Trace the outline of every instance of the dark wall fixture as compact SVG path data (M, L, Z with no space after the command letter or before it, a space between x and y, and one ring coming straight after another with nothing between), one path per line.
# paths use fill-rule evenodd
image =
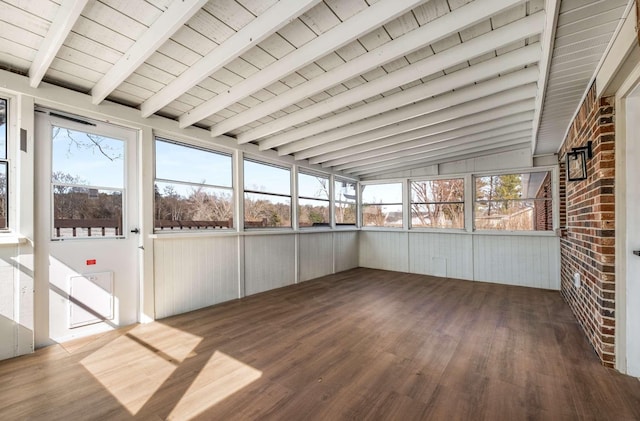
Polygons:
M588 141L587 146L583 147L574 148L566 154L566 159L567 181L577 181L587 179L587 160L592 158L593 154L592 149L592 141Z

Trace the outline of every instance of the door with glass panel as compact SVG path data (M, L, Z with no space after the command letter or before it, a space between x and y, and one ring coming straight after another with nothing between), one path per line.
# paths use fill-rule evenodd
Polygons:
M139 241L137 183L136 132L119 126L49 112L38 115L38 136L40 180L47 179L47 184L39 189L40 200L39 213L48 216L46 224L48 233L49 273L50 335L53 339L62 340L133 323L138 320L139 286ZM42 193L47 190L48 198L43 200Z

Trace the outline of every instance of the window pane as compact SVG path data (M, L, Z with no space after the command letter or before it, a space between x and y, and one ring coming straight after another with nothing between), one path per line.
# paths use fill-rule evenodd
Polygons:
M267 194L245 193L244 204L244 222L245 228L291 227L291 198L287 197L275 196Z
M299 227L329 226L330 221L329 218L329 202L323 200L303 199L299 199Z
M390 183L388 184L367 184L362 187L362 202L369 204L402 204L402 183Z
M476 229L505 230L528 230L549 231L553 229L553 209L550 172L533 172L535 173L511 174L480 177L475 179L476 199L474 212Z
M54 182L81 185L120 188L124 188L124 141L54 126L52 136L53 141L52 180Z
M216 228L233 228L233 211L232 190L213 188L197 185L172 184L163 182L155 182L155 230L207 229Z
M291 186L290 170L283 168L255 162L250 160L244 160L244 189L248 190L287 195L291 196Z
M310 175L302 173L298 173L298 194L300 197L315 198L329 200L329 181L327 177Z
M402 205L363 205L363 225L366 226L389 227L403 227L403 222Z
M334 194L335 200L335 217L337 225L356 225L356 220L357 209L356 204L356 183L338 180L337 180L335 182Z
M7 149L6 145L7 133L7 101L3 99L0 99L0 159L7 159Z
M419 204L413 203L411 207L411 226L417 228L421 227L426 228L464 228L464 205L455 203L447 204Z
M411 183L411 200L415 203L452 202L464 202L464 179L443 179L441 180L419 181L415 181Z
M54 225L52 238L93 237L117 237L123 235L122 226L122 191L81 187L72 187L54 184L53 188L54 198L53 202L54 210Z
M3 161L0 165L0 229L6 229L8 226L8 188L7 167L7 163Z
M156 140L156 178L198 184L206 184L232 188L232 160L231 156L160 140Z

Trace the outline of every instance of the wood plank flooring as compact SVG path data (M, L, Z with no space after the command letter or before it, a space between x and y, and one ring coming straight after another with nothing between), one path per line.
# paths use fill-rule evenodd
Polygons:
M124 420L128 419L277 420L617 420L640 420L640 382L602 366L558 292L430 277L360 268L144 325L138 325L72 343L44 348L32 355L0 362L0 420Z

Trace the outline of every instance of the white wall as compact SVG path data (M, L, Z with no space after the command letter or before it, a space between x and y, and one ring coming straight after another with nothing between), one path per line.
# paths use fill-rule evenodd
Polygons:
M559 238L551 235L520 235L516 234L500 235L473 233L439 233L419 231L381 231L368 230L360 232L360 266L365 267L453 278L558 290L560 289L560 267Z
M309 231L282 233L252 231L254 232L187 236L177 233L154 236L155 315L158 319L242 297L274 289L353 268L358 266L358 231L337 230L329 232L317 232Z

